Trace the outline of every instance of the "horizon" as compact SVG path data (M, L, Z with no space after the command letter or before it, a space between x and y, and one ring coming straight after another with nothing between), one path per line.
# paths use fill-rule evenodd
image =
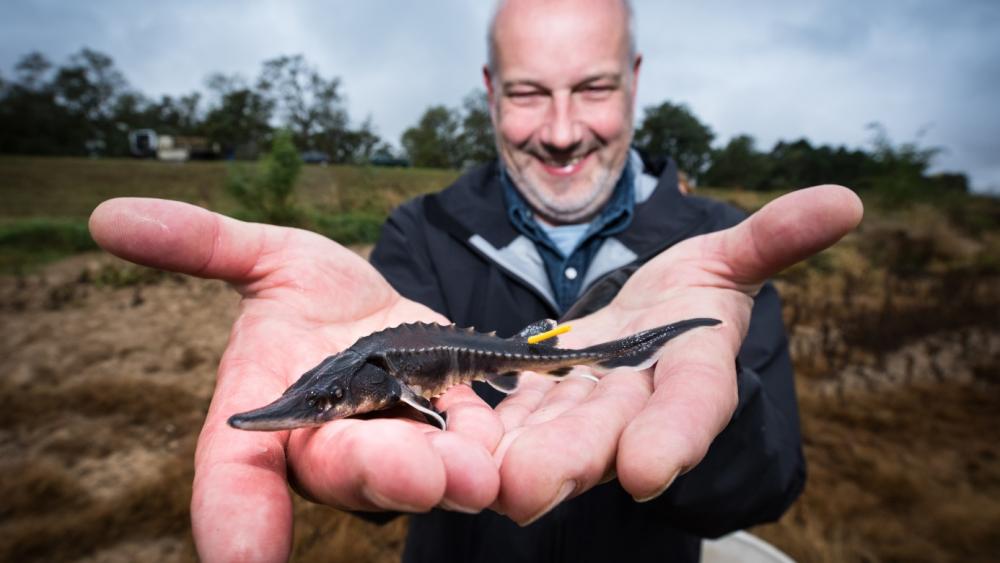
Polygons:
M644 56L635 119L641 120L644 107L668 101L685 105L716 134L713 146L722 146L739 133L754 136L760 150L769 150L776 142L806 139L812 144L870 149L869 122L882 123L894 145L915 142L924 148L942 147L931 172L965 172L975 193L1000 194L1000 115L993 98L1000 89L1000 35L993 32L1000 23L1000 6L982 1L965 2L959 8L944 2L865 4L859 1L802 6L789 1L771 2L772 10L710 2L696 6L667 6L649 1L635 1L638 49ZM483 88L479 71L486 58L485 30L492 6L487 3L469 5L453 0L440 3L435 11L398 1L339 6L336 18L321 2L243 5L230 1L203 6L187 1L143 7L142 14L120 0L94 5L55 1L11 6L0 28L0 75L10 77L16 61L33 50L44 53L57 67L84 46L109 55L134 89L154 99L206 91L204 80L212 72L255 77L263 61L281 55L301 54L325 76L340 78L347 111L354 125L371 116L377 134L398 149L401 135L431 104L457 107L470 91ZM376 40L372 29L386 29ZM664 23L683 22L664 31Z

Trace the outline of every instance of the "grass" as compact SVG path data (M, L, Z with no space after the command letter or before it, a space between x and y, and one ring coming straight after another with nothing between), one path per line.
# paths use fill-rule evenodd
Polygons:
M778 276L796 371L809 478L805 494L780 521L753 530L801 561L898 561L987 560L1000 551L1000 448L996 424L1000 403L1000 339L995 320L1000 317L1000 201L973 197L892 208L866 198L867 215L858 233ZM194 559L187 519L194 445L211 390L212 377L230 322L221 306L222 287L116 263L65 274L59 285L0 277L1 350L7 354L9 377L0 378L0 427L5 428L0 469L9 477L0 484L0 560L70 560L117 548L130 559L143 560L141 549L163 542L178 549L177 561ZM107 197L138 195L179 199L231 214L239 210L222 189L227 164L0 157L0 261L0 267L39 257L55 257L93 247L84 225L92 207ZM305 168L296 198L306 220L318 231L344 243L372 241L385 214L405 199L449 184L455 172L330 166ZM379 527L297 498L295 560L398 561L406 520ZM753 212L781 194L705 188L698 191ZM129 479L87 481L95 466L116 476L122 460L131 461ZM210 332L198 333L208 323L218 323ZM105 334L116 326L123 330L112 338Z
M218 162L166 163L146 160L25 157L0 156L0 199L4 204L0 211L0 273L19 273L73 253L97 248L86 230L86 221L93 209L104 200L117 197L151 197L171 199L194 204L228 215L247 217L224 188L225 180L232 163ZM377 237L379 225L394 207L417 194L439 190L452 182L459 173L447 170L337 166L305 166L295 194L295 203L306 212L306 226L344 244L371 243Z

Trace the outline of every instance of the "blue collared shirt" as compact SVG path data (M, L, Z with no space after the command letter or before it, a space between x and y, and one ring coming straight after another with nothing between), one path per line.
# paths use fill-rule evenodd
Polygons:
M628 159L611 197L599 215L589 223L583 235L569 254L565 254L535 219L532 210L514 186L503 167L500 174L509 219L517 231L533 241L543 261L560 314L567 311L579 297L590 264L605 238L623 231L631 224L635 207L635 175L632 158Z

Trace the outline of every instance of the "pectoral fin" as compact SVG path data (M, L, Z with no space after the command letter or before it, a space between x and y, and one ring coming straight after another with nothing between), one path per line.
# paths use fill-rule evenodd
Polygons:
M521 372L511 371L498 374L490 374L486 375L485 380L490 386L504 394L510 394L517 390Z
M437 426L442 430L447 430L446 414L439 411L425 398L416 394L410 389L404 386L401 401L409 405L423 414L429 423Z

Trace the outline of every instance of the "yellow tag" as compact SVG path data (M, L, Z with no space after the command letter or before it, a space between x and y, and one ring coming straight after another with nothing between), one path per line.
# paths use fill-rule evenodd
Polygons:
M567 332L571 330L571 325L564 325L558 326L545 332L528 337L527 342L530 344L536 344L543 341Z

